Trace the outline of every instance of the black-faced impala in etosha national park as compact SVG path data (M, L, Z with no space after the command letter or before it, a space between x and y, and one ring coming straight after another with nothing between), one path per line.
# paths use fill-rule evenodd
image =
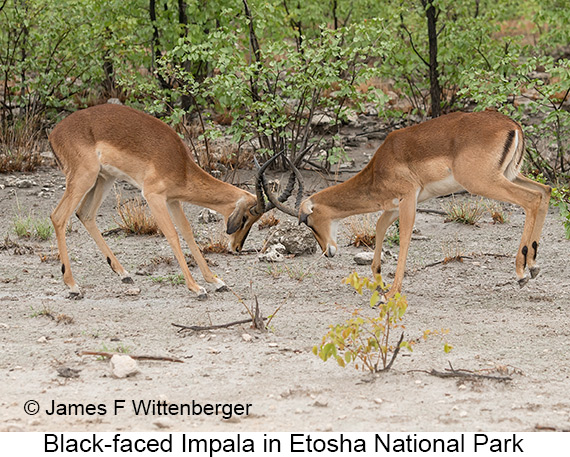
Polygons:
M181 202L187 202L212 209L223 215L229 240L229 250L239 252L252 226L272 205L265 204L258 178L256 195L214 178L195 163L188 148L175 131L163 122L143 112L122 105L104 104L75 112L60 122L48 138L56 159L66 177L66 187L62 199L51 215L56 234L64 282L70 288L70 298L81 297L81 292L72 275L65 237L68 221L74 210L113 270L126 283L132 283L131 276L119 262L104 240L95 222L97 210L116 179L125 180L140 188L160 229L168 241L181 268L187 287L201 299L207 298L206 290L195 282L190 273L182 251L175 224L183 236L206 281L215 285L217 291L227 287L209 268L194 239L191 226L183 211ZM295 181L293 173L288 186L278 200L282 203L291 195Z
M457 112L390 133L365 168L345 182L322 190L303 201L298 212L290 210L283 204L278 208L296 216L312 230L325 255L332 258L338 250L336 241L338 221L349 216L383 210L376 227L376 245L372 268L373 274L380 274L382 245L387 228L400 217L400 248L394 281L385 298L390 298L401 291L406 259L414 223L417 204L431 198L465 190L472 194L519 205L524 209L526 216L522 237L515 264L519 285L523 286L529 279L524 273L527 266L533 279L540 272L536 262L539 240L549 204L551 189L547 186L533 181L520 174L525 150L525 142L521 127L511 119L494 111L469 113ZM276 199L268 194L272 202Z

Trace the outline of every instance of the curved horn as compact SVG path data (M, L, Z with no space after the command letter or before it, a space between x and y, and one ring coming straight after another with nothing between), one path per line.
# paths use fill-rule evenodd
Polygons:
M258 174L263 190L271 203L272 207L276 207L281 211L294 217L298 217L298 209L301 202L303 191L302 177L299 171L288 158L284 156L285 160L291 168L293 170L289 179L288 185L278 199L268 188L266 181L262 173ZM295 179L299 182L299 187L297 195L295 210L281 204L288 199L293 190ZM268 161L264 165L260 171L268 166L277 156L281 155L284 151L280 152L282 153L277 154Z
M258 173L256 181L256 186L255 184L256 190L257 202L256 207L251 210L252 214L258 216L262 214L267 211L265 203L265 200L259 175L261 168L256 158L254 156L254 162L257 169Z

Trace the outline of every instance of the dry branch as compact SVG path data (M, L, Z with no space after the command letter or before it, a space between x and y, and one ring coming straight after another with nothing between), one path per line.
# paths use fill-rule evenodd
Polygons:
M185 330L200 331L204 331L223 328L227 328L232 326L237 325L248 323L253 323L252 317L247 319L239 320L224 324L213 325L207 326L188 326L180 324L171 323L171 325L179 328L179 332ZM268 319L264 317L261 319L265 320Z
M137 355L125 354L132 358L132 359L139 360L163 361L179 363L184 363L184 361L182 360L170 357L155 356ZM120 353L116 353L93 351L82 351L78 354L81 356L86 355L92 355L110 358Z
M468 370L463 370L461 369L457 370L452 367L451 363L449 363L450 368L442 372L433 369L427 373L433 376L444 378L448 378L455 377L473 379L487 379L501 381L511 381L513 377L507 376L496 376L479 374Z

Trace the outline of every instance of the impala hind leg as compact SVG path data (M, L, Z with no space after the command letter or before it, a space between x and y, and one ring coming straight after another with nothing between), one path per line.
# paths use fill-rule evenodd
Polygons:
M398 209L393 210L387 210L382 213L377 222L376 227L376 239L375 237L376 244L372 266L372 271L373 275L381 274L381 265L382 249L383 243L387 230L394 221L398 219L399 213Z
M518 205L525 210L525 220L522 237L517 254L515 264L518 282L521 287L525 285L530 278L524 274L527 265L534 266L536 252L538 247L538 239L533 237L541 232L547 208L544 207L544 196L546 189L539 190L518 177L512 182L502 175L491 182L478 182L476 186L464 186L470 192L485 197Z
M543 227L546 216L548 211L551 193L551 188L548 186L534 181L519 174L515 179L513 183L521 185L529 189L538 191L541 195L541 199L536 219L530 241L530 251L527 259L527 263L532 280L539 274L540 270L536 263L537 253Z
M189 270L183 253L181 247L179 238L169 213L165 197L159 194L148 193L144 196L160 229L166 238L181 268L188 289L196 293L199 300L205 300L207 296L206 290L202 287L198 285L192 276Z
M71 215L85 195L93 186L97 178L98 170L91 172L87 170L83 173L75 173L82 178L77 179L68 179L66 182L66 188L60 202L51 214L51 218L54 228L56 236L64 283L69 287L70 291L69 297L74 299L81 298L82 295L79 287L73 277L66 242L66 230Z
M120 276L122 282L132 284L133 281L129 273L122 266L108 246L96 224L96 217L98 209L114 183L115 179L111 177L107 177L99 175L95 184L86 195L78 209L76 215L83 224L97 245L112 270Z
M415 221L417 198L417 192L412 194L410 194L400 200L399 209L399 214L400 224L399 228L400 232L400 247L394 281L391 288L386 295L387 300L388 299L401 292L407 256L412 235L413 228Z
M216 291L224 291L228 290L228 286L210 270L204 257L197 244L196 244L191 226L183 211L180 201L169 201L168 206L175 223L190 249L191 253L197 264L205 280L209 283L216 285Z

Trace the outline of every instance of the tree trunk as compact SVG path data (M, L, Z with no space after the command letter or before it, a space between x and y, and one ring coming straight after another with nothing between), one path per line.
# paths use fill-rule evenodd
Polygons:
M438 117L441 113L441 88L439 82L439 73L437 57L437 31L436 26L439 13L433 5L433 0L421 0L426 12L428 30L429 52L429 69L431 105L432 117Z

